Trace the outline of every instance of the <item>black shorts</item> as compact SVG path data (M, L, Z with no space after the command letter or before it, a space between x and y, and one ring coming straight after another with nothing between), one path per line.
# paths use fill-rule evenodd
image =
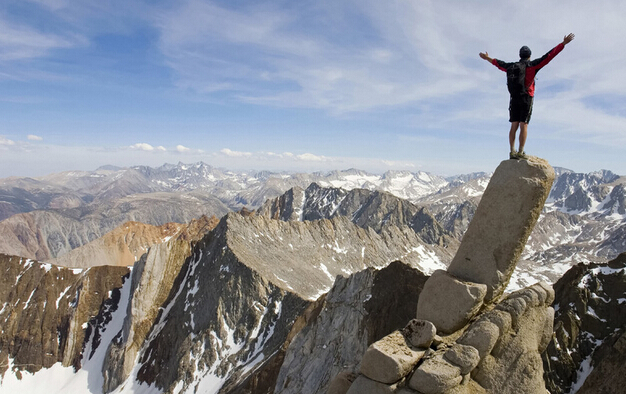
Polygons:
M511 97L510 101L509 110L509 122L518 122L529 123L531 117L532 111L533 101L533 97L526 94L518 97Z

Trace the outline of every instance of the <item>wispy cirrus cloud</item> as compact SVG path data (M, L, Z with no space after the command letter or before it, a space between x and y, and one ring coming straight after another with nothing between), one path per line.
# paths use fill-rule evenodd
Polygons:
M430 122L434 128L452 128L467 127L468 123L481 124L486 113L493 120L494 102L503 103L498 112L506 119L506 95L503 74L478 58L478 52L487 50L494 56L511 61L516 59L518 48L523 44L531 45L535 55L540 56L558 43L566 33L574 30L578 38L556 60L539 75L538 92L547 94L555 88L575 106L581 104L587 115L577 112L564 119L570 128L585 122L585 116L602 115L586 103L587 98L608 93L624 96L626 80L613 77L626 72L626 57L610 48L626 46L626 34L614 34L623 30L622 14L626 12L626 4L611 1L595 4L580 1L571 7L534 1L523 3L508 2L495 7L493 2L454 3L429 1L413 2L392 1L383 3L374 0L337 2L323 1L301 7L282 7L273 2L249 3L234 7L211 1L189 0L164 12L156 13L155 24L160 32L160 47L182 88L264 106L316 108L335 114L413 107L419 117L420 106L443 104L449 107ZM591 125L593 133L601 135L608 131L602 127ZM613 114L615 123L621 124L624 114ZM542 15L535 15L536 6L542 6ZM615 72L597 73L608 66ZM517 16L512 22L508 16L512 12Z
M73 47L86 44L86 40L83 36L73 33L62 34L46 33L26 24L18 23L8 20L0 14L0 62L5 62L30 59L43 57L49 55L52 50Z
M233 9L210 2L191 0L167 13L160 13L156 23L161 32L160 46L170 66L177 72L179 86L203 92L225 92L240 100L264 105L293 106L327 109L333 111L360 111L373 108L404 104L422 99L443 96L469 90L478 84L471 79L459 77L469 74L469 68L457 57L459 46L454 44L454 51L438 46L444 39L431 43L421 35L425 28L419 30L411 16L421 16L421 9L416 7L404 9L410 16L401 20L406 25L381 33L388 21L374 18L382 7L377 7L369 14L364 13L371 4L364 6L353 3L332 6L325 2L303 7L279 7L275 5L249 6ZM354 13L363 13L369 18L361 20L362 38L349 31L355 21ZM404 34L414 38L421 38L422 46L406 40L398 40ZM429 21L432 15L423 15L421 19ZM340 39L336 38L347 32L348 37ZM370 41L366 40L365 36L376 37ZM448 74L448 79L437 78ZM454 43L450 36L446 42ZM386 11L379 14L390 16Z

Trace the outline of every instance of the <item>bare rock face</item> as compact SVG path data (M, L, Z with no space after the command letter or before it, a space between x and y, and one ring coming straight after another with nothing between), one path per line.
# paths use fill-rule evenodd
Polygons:
M541 353L545 351L552 333L554 310L549 306L554 298L554 291L544 282L513 293L498 303L542 209L554 178L554 170L543 160L535 158L531 160L511 160L503 162L492 177L458 251L447 271L438 270L426 281L417 306L417 318L431 322L443 338L437 341L440 345L430 351L417 354L409 347L410 339L402 336L405 331L390 335L370 345L362 360L360 374L353 385L357 385L362 394L390 392L434 394L464 393L469 394L487 393L510 394L518 393L545 394Z
M413 317L416 304L415 296L420 293L426 278L422 273L400 262L395 262L378 271L370 268L355 274L347 278L339 277L321 305L319 314L296 336L289 346L274 389L275 394L325 393L330 386L346 387L345 378L346 374L352 376L359 370L362 357L369 345L391 333L405 326L407 321ZM372 384L366 380L358 384ZM334 382L338 374L340 382Z
M606 338L603 343L594 353L594 368L577 392L579 394L591 394L618 393L624 390L626 386L626 376L624 373L624 366L626 362L626 334L620 330Z
M561 394L571 392L600 394L621 392L626 383L623 366L626 361L624 342L626 331L626 302L624 302L626 291L626 253L622 253L615 259L605 264L578 264L568 271L554 286L556 293L555 306L554 334L543 357L546 385L552 394Z
M361 189L353 189L349 191L338 188L324 188L314 183L305 190L295 187L276 199L268 200L258 211L258 215L286 221L306 221L324 219L329 219L340 216L348 217L354 223L360 227L373 230L379 233L387 226L410 227L425 243L456 247L457 242L426 209L386 192Z
M471 373L472 378L490 393L519 393L521 388L522 392L530 394L544 394L546 389L543 377L543 368L541 356L546 347L552 332L554 310L544 302L540 302L538 296L529 296L531 292L536 293L537 284L528 289L513 293L508 297L509 301L516 300L523 304L511 329L503 332L499 332L494 344L486 355L481 357L481 361ZM482 324L489 318L485 316L484 320L479 320L474 324ZM513 315L512 311L504 307L508 314ZM459 342L466 343L461 338Z
M427 272L434 266L443 267L451 252L436 245L426 245L415 232L406 227L389 226L379 233L372 230L358 227L345 216L339 216L329 219L302 222L296 221L285 222L261 216L245 218L231 213L227 217L229 233L229 245L242 261L251 262L258 272L286 290L294 291L307 299L314 300L330 289L337 275L346 276L369 267L383 268L392 261L399 260ZM299 262L305 260L306 264L298 264L298 270L293 269L294 262Z
M227 391L234 388L252 370L256 369L281 348L290 331L290 324L308 307L308 302L293 292L284 290L274 284L263 274L254 268L255 264L270 263L259 258L254 261L244 261L237 256L229 244L231 239L229 217L225 217L215 229L196 245L174 279L166 298L156 317L141 352L137 357L136 376L129 377L154 386L167 393L175 392L181 388L192 391L222 390ZM250 220L237 214L232 214L231 220Z
M417 318L432 322L440 333L451 334L464 327L467 323L481 308L487 291L487 286L479 283L464 282L453 277L443 270L436 270L426 283L425 290L418 301Z
M384 337L370 346L365 353L361 361L360 373L372 380L383 383L392 384L397 382L411 371L423 356L426 350L413 347L411 343L406 339L402 332L398 331L394 332Z
M0 254L0 282L0 302L3 306L0 312L0 324L2 328L0 335L0 374L5 373L9 358L13 360L16 371L24 370L32 373L42 368L48 368L57 362L62 362L64 366L73 366L79 369L83 353L83 344L88 334L85 329L99 313L104 301L119 299L119 289L129 274L129 269L125 267L97 267L89 270L69 269L18 257ZM117 307L113 301L112 308Z
M522 392L526 394L545 394L541 354L546 348L551 337L554 311L549 305L554 298L554 291L543 282L510 294L506 299L496 305L493 310L481 314L460 332L443 340L437 345L420 354L419 360L410 360L416 364L413 370L401 375L393 375L394 379L376 380L376 374L361 368L361 375L354 382L358 385L360 394L382 393L425 394L514 394ZM394 348L383 345L390 342L388 336L371 345L365 354L378 349ZM406 359L407 351L395 357L394 352L384 351L386 358L396 358L399 365ZM379 368L391 364L386 360ZM402 340L394 339L393 343L398 344ZM354 392L351 386L349 393Z
M185 260L190 255L191 249L190 243L179 239L156 245L149 250L134 267L131 278L131 299L127 306L126 316L122 330L118 335L116 340L110 344L103 364L102 371L105 378L104 385L104 392L110 392L116 388L129 376L141 348L148 339L148 335L154 324L162 306L165 302Z
M507 160L502 162L493 175L457 252L448 269L448 273L460 279L472 282L486 284L488 288L484 302L488 303L503 293L513 272L530 234L540 214L550 190L555 176L554 171L545 160L536 158L529 160Z
M446 272L437 270L430 278L418 303L417 318L431 321L436 326L439 333L449 335L463 328L476 313L499 297L507 286L528 238L540 214L554 178L554 170L543 160L535 158L531 161L521 160L510 160L502 162L491 179L474 216L457 252Z

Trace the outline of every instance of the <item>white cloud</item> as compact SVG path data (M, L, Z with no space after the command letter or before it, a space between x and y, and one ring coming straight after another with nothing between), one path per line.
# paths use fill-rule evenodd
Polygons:
M306 153L295 156L300 160L307 161L326 161L329 159L323 156L320 156L309 153Z
M220 150L220 153L227 156L232 157L251 157L253 153L247 152L233 151L227 148L225 148Z
M415 163L404 161L384 160L380 160L380 162L384 165L388 166L390 168L414 168L416 167Z
M159 146L155 147L147 143L137 143L129 147L133 150L136 150L150 152L166 152L167 150L164 146Z
M184 6L162 16L157 24L161 31L161 47L170 65L178 74L180 87L206 92L227 91L240 100L267 105L322 108L335 112L357 111L410 103L435 97L446 97L475 89L480 83L472 77L471 66L466 60L470 55L462 37L456 36L453 22L442 23L451 13L462 16L464 11L454 11L459 6L443 7L437 3L421 2L419 6L398 2L391 7L373 2L359 2L330 6L323 1L319 7L283 9L266 7L223 8L212 3L189 1ZM367 18L356 35L357 27L350 24L351 13L361 13ZM355 35L338 41L335 35ZM376 40L362 40L363 35L378 37ZM242 57L246 51L255 55ZM317 24L309 27L309 19Z
M137 143L135 144L130 146L131 149L136 150L149 151L153 151L154 149L155 148L151 145L146 143Z
M43 137L31 134L30 133L27 137L28 140L35 141L42 141L43 139Z
M190 151L190 148L186 147L182 145L177 145L176 147L176 151L178 151L180 153L185 153Z
M11 146L15 145L15 142L12 140L8 139L5 137L0 135L0 148L4 147Z

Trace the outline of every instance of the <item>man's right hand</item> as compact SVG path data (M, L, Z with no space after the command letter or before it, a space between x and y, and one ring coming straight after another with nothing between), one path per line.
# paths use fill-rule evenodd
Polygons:
M571 42L575 37L576 36L572 33L570 33L570 34L564 37L563 44L565 45Z

